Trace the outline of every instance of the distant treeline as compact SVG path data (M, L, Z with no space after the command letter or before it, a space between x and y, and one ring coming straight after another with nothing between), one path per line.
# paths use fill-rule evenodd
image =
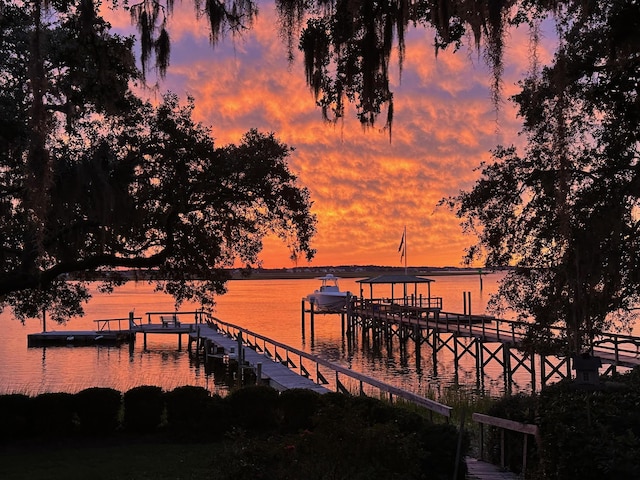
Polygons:
M287 278L291 279L300 278L311 278L330 273L338 277L353 278L366 278L389 273L402 274L406 272L404 267L397 267L368 265L364 266L358 265L343 265L341 266L312 266L269 269L264 268L240 269L229 269L229 273L232 279L270 279ZM465 268L459 267L436 267L421 266L417 267L407 267L406 273L410 275L423 276L466 275L473 275L493 273L497 271L508 271L510 267L493 268L469 267ZM83 280L96 281L117 276L127 280L139 281L158 280L157 274L152 270L122 270L116 271L85 272L68 276L70 280Z

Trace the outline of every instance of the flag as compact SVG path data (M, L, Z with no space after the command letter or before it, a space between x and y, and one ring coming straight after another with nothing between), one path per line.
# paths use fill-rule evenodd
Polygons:
M401 252L401 259L400 257L401 263L406 253L406 227L405 227L398 250L398 252Z

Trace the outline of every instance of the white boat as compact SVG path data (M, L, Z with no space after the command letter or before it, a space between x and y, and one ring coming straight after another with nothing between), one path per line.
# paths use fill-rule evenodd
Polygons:
M314 311L319 312L337 312L342 310L346 307L347 300L351 293L347 291L340 291L338 284L339 277L330 274L316 278L322 281L321 287L305 297L308 302L313 304Z

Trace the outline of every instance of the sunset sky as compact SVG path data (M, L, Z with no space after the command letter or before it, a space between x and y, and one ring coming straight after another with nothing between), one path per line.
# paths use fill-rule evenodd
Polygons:
M173 91L185 100L187 93L196 99L195 119L211 127L218 146L239 141L243 133L254 127L264 132L274 132L281 141L296 148L289 161L301 184L310 190L319 229L312 246L318 251L312 265L402 265L398 251L403 228L407 227L408 266L460 266L464 250L474 239L463 235L457 218L448 209L436 207L440 199L471 187L479 174L475 169L498 144L520 143L520 124L508 97L517 91L516 83L529 68L528 30L510 32L505 57L503 104L497 113L490 99L491 74L470 40L458 53L442 52L435 59L432 30L409 27L403 74L399 79L397 58L392 60L392 89L395 103L392 139L377 127L364 132L351 109L342 123L334 125L324 122L305 81L302 55L297 50L294 64L288 65L286 47L276 31L277 17L272 1L261 1L258 18L252 30L211 48L206 21L196 22L190 3L177 4L169 29L172 41L171 61L167 77L160 84L159 92ZM276 239L267 239L261 259L265 268L294 267L286 248ZM130 19L123 13L110 19L116 30L131 31ZM544 62L552 55L541 46L538 54ZM542 35L552 36L552 28Z

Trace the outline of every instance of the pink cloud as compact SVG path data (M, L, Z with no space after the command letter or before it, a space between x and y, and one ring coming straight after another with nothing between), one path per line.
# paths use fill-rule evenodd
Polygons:
M313 244L318 252L314 265L347 264L380 264L399 265L398 243L405 224L410 236L410 262L414 265L459 265L464 248L474 241L462 235L458 220L451 212L435 207L440 199L472 186L478 175L474 168L490 156L489 150L501 143L521 142L517 135L520 125L513 106L506 101L497 113L490 97L491 73L473 47L456 53L442 52L434 59L433 32L422 29L412 29L407 36L406 56L401 79L395 62L392 68L395 113L391 143L387 132L374 128L364 133L351 106L344 120L335 125L325 123L305 82L301 55L289 66L286 47L275 31L277 20L271 2L261 5L260 15L253 28L235 41L227 40L212 50L204 22L194 23L192 10L178 4L170 28L173 44L172 62L166 79L161 86L182 96L193 95L196 101L196 119L211 127L218 145L239 141L242 134L251 128L274 132L284 142L295 147L290 159L291 168L297 173L301 184L309 188L318 218L318 233ZM527 32L517 31L510 36L505 57L504 98L517 92L516 82L529 68ZM266 267L292 266L287 251L277 239L267 238L262 257ZM539 52L542 59L550 58L548 43L542 43ZM118 15L118 27L128 28L128 23Z

